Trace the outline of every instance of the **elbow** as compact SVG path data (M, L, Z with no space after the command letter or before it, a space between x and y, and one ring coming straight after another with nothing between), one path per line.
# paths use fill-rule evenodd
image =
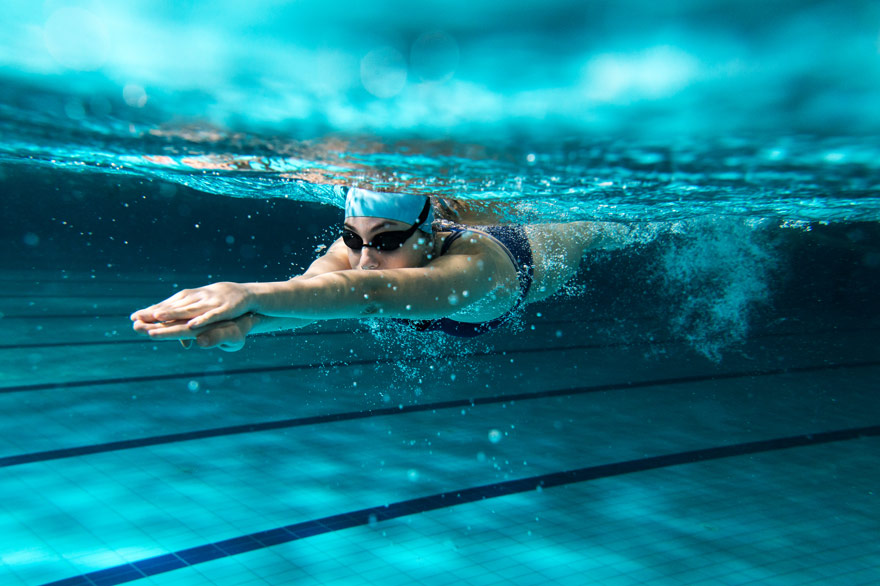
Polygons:
M360 287L352 287L352 291L357 291L355 294L359 297L356 300L357 312L360 317L379 317L390 312L391 308L395 306L394 292L388 282L382 279L378 279L374 282L362 283Z
M390 287L380 286L370 287L363 291L363 299L360 308L360 312L363 317L379 317L388 314L395 305L394 295Z
M379 277L367 287L362 290L361 309L363 317L374 317L424 319L439 317L435 308L427 309L425 300L427 296L423 290L409 287L400 287L398 283L386 278ZM442 311L445 316L449 311ZM437 299L433 294L432 298Z

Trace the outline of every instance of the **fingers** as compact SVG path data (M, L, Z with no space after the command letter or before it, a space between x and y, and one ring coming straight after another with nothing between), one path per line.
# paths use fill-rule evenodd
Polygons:
M154 322L159 321L154 317L153 311L156 306L151 306L151 307L139 310L135 312L130 315L130 319L134 322L138 321L147 322Z
M138 319L133 323L133 328L136 332L140 334L147 335L150 328L156 326L156 324Z
M243 286L232 283L218 283L197 289L181 291L159 303L135 312L130 316L133 322L133 330L154 340L179 340L183 348L187 349L197 345L202 348L218 348L228 351L237 351L243 347L246 334L237 322L229 321L247 313L246 297L241 290Z
M192 291L188 290L182 290L163 301L132 313L130 317L131 321L155 322L160 321L168 321L168 319L164 319L160 316L163 311L179 305L185 298L191 297Z
M199 332L188 326L186 321L179 321L172 323L152 323L139 321L134 324L135 331L154 340L179 340L184 349L191 349L194 345L204 349L219 348L225 351L236 351L241 349L245 342L245 335L237 324L233 321L226 321L212 324L207 328Z
M247 312L249 308L249 300L247 288L243 285L234 283L217 283L200 288L181 291L162 302L136 312L129 317L136 322L152 323L182 320L190 320L190 327L202 327L223 320L235 318Z
M199 295L189 295L175 300L172 298L150 307L131 314L132 321L138 320L148 322L163 322L179 320L189 320L203 315L210 311L215 311L229 305L215 298L210 298Z
M180 307L163 308L155 311L152 315L160 321L165 321L188 320L201 315L211 308L210 304L199 302Z
M211 310L210 310L189 320L188 325L192 328L197 328L206 326L217 322L234 318L239 316L234 315L230 315L229 307L225 305Z
M176 299L173 297L153 307L152 315L160 321L168 321L190 319L201 314L215 306L216 303L202 295L195 292Z
M147 322L139 320L133 323L133 328L136 332L144 335L148 335L155 330L161 330L168 327L184 325L187 323L185 322L166 322L162 323L158 322Z
M194 339L197 334L188 327L185 321L181 321L170 323L153 323L138 321L133 326L136 332L157 340L179 340Z
M165 302L143 309L131 314L130 319L133 321L140 321L153 323L180 320L187 320L197 316L205 312L211 306L202 302L193 302L186 299L173 303Z

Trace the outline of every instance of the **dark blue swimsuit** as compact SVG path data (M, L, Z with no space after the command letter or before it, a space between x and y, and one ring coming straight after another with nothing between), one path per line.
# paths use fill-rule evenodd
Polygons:
M531 248L522 226L491 226L469 227L452 224L444 224L441 229L453 232L444 241L440 251L441 256L447 252L452 243L469 230L475 230L486 234L501 244L516 269L520 288L520 295L514 307L502 316L486 322L476 323L462 322L447 318L432 320L397 320L409 324L421 331L441 331L451 335L462 337L473 337L490 331L505 323L524 302L533 280L533 258Z

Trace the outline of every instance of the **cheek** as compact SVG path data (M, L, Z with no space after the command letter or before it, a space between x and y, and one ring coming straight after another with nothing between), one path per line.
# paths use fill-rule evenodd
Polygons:
M409 266L423 266L428 259L427 256L431 249L431 244L427 239L423 239L423 241L419 243L406 243L404 251L401 251L401 256L406 256Z
M396 268L412 268L421 266L423 263L424 247L420 246L414 249L411 243L407 243L400 249L392 253L386 253L382 260L383 268L393 269Z
M395 253L385 255L382 260L382 268L392 269L403 268L410 268L416 265L415 264L412 258L412 254L408 254L404 251L399 251Z
M370 264L375 263L379 269L386 269L409 268L417 265L413 259L414 255L412 250L408 252L403 250L393 253L376 253L371 251ZM356 268L360 265L362 254L358 252L349 250L348 255L349 264L352 269Z

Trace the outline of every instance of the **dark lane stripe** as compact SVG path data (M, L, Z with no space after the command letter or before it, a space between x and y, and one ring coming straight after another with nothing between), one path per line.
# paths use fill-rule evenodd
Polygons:
M168 342L146 338L126 339L106 338L98 340L56 342L7 344L0 344L0 350L38 349L43 348L76 347L125 344L155 344ZM791 332L766 332L750 336L748 340L785 337L810 336L836 334L847 334L871 332L880 330L876 327L868 327L846 328L835 327L830 329ZM364 332L360 329L347 329L345 330L315 331L286 331L260 335L261 338L274 337L278 338L308 336L348 335ZM677 343L687 341L684 339L673 339L632 342L630 346L651 345L659 345L669 343ZM558 320L543 320L537 323L542 329L560 325L572 325L572 321ZM593 325L614 320L609 319L575 323Z
M206 376L205 372L169 373L158 375L146 375L140 376L53 382L5 386L0 388L0 393L23 392L105 385L134 383L189 378L200 378ZM684 343L686 339L667 339L635 342L623 342L599 344L585 344L569 346L550 346L538 348L495 350L473 353L468 356L479 357L514 354L528 354L532 353L611 348L623 348L660 345L672 343ZM385 364L420 361L420 359L377 358L372 360L348 361L335 361L316 364L308 364L243 368L214 373L209 376L238 375L301 370L305 369L374 364ZM771 333L751 338L801 336L805 333ZM438 360L457 358L459 354L449 354L433 357ZM294 336L301 335L294 332L280 335ZM327 335L319 332L310 335ZM871 332L876 328L865 328ZM159 341L150 340L149 342L158 343Z
M470 399L462 399L408 406L329 414L208 429L77 447L36 452L0 458L0 468L32 463L194 440L353 420L437 410L459 408L518 401L577 395L599 392L643 388L657 386L689 384L743 378L880 366L880 362L862 362L759 371L754 371L617 383L486 397Z
M118 293L17 293L0 293L0 300L7 299L114 299L118 301L123 300L127 302L131 299L142 300L149 300L157 298L153 295L148 294L142 295L130 295ZM166 295L164 291L160 293L156 293L156 296L161 295Z
M190 378L197 378L205 376L204 372L193 373L186 372L144 376L28 384L0 387L0 393L48 390L77 387ZM478 352L468 355L477 357L542 352L612 348L632 348L682 343L688 342L683 338L660 339L597 344L587 344L568 346L549 346L538 348L523 348ZM347 365L382 364L418 361L422 359L412 359L378 358L370 361L335 362L315 364L257 367L219 372L210 376L216 376L331 367ZM0 344L0 350L9 350L54 347L81 346L112 344L147 344L168 343L164 341L145 339L147 340L124 340L60 343L5 345ZM876 327L866 327L802 332L777 332L754 335L748 339L752 341L760 339L858 333L878 331ZM259 337L288 337L346 335L362 332L359 330L336 330L323 332L281 332ZM456 353L434 357L440 360L459 357Z
M451 491L380 506L330 516L249 534L80 575L47 584L43 586L112 586L226 557L257 550L314 536L440 509L511 495L656 469L760 453L870 437L880 436L880 425L794 436L709 448L590 467Z
M76 314L26 314L12 315L6 314L2 319L31 319L35 320L46 319L63 319L96 318L124 319L128 320L128 315L116 314L106 314L90 313L84 309L82 313Z
M29 278L0 277L0 283L15 283L21 286L32 286L36 285L47 286L65 286L71 283L82 283L105 286L136 285L143 284L157 286L167 284L169 289L174 290L172 285L183 280L192 280L203 279L205 277L181 275L165 280L161 278L149 279L134 279L124 278L117 274L103 275L99 276L67 277L57 278L51 275L45 275L41 277ZM241 277L240 282L248 282L247 277ZM222 280L235 281L235 279L230 278Z
M223 376L304 370L316 368L326 368L383 364L395 364L403 362L420 362L422 358L403 359L390 357L359 360L332 361L310 364L257 367L234 369L207 374L203 371L113 378L16 385L0 387L0 393L25 392L105 385L124 384L165 380L202 378L206 376ZM635 345L623 342L612 344L593 344L558 347L551 347L505 350L493 350L469 354L468 357L478 357L530 353L634 346ZM434 356L435 360L445 360L459 357L458 353Z
M213 372L200 371L196 372L172 373L155 375L70 381L0 387L0 393L24 392L61 389L118 384L126 384L190 378L200 379L207 376L214 377L249 374L303 370L317 367L328 368L343 366L354 366L390 362L390 358L382 360L330 361L315 365L308 364L244 368Z
M82 341L11 344L0 344L0 350L12 350L28 348L75 347L81 346L110 345L121 343L134 343L151 344L160 343L165 341L146 338L132 340L105 339ZM281 331L263 335L259 337L279 337L347 334L359 333L366 330L361 328L321 331ZM111 316L103 316L91 314L72 316L54 316L50 315L44 316L14 316L5 315L2 319L39 319L43 317L50 318L86 318L90 319L99 317L112 318L130 325L128 316L115 315ZM542 320L540 323L541 327L549 327L561 325L572 325L571 320ZM585 326L616 322L612 319L597 319L575 322ZM877 329L875 328L861 328L856 331ZM845 330L834 330L835 333L843 333Z
M157 343L156 341L147 339L146 340L136 339L108 339L110 340L90 341L64 342L38 343L10 344L0 344L0 350L40 349L45 348L72 347L81 347L102 345L137 344Z

